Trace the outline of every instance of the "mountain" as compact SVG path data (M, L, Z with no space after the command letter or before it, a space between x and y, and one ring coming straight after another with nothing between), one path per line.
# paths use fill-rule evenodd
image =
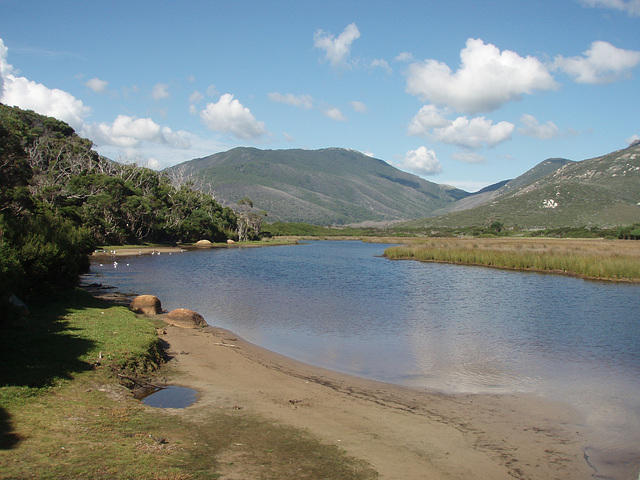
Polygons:
M431 216L433 212L468 196L467 192L452 187L436 184L397 169L383 161L350 149L332 148L316 150L268 150L240 147L228 151L185 162L165 170L172 177L192 177L198 185L206 185L220 201L235 202L245 197L251 198L256 208L268 212L268 222L283 221L317 224L345 224L369 221L403 220Z
M487 225L497 220L509 225L531 228L546 228L572 226L607 226L624 225L640 222L640 144L633 144L627 148L602 156L580 161L553 158L544 161L515 179L494 190L470 196L437 212L442 215L402 224L412 229L424 226L458 226Z

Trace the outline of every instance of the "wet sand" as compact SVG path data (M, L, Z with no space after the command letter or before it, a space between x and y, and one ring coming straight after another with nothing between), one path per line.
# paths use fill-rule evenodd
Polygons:
M581 423L578 414L571 406L528 395L448 395L367 380L303 364L246 342L229 332L215 327L191 330L168 326L159 330L172 364L178 371L173 384L196 389L199 393L197 403L187 409L190 416L213 408L243 409L311 432L325 442L340 446L350 455L368 461L379 473L381 479L590 479L594 474L584 450L586 432L577 427Z

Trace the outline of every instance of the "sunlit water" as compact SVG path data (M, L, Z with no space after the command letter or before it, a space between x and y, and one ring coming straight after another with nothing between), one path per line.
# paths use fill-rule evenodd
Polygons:
M164 309L189 308L201 313L210 325L230 329L247 340L306 363L382 381L449 392L529 392L572 403L584 413L586 424L601 435L600 452L631 464L619 478L636 478L640 459L640 285L593 282L568 277L409 261L391 261L380 257L386 245L351 242L312 242L296 246L199 250L195 252L139 256L120 259L116 268L111 262L91 267L99 282L117 287L119 291L158 295Z

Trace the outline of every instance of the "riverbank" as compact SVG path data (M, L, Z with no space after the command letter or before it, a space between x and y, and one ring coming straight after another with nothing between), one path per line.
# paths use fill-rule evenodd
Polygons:
M574 427L581 422L570 406L524 395L447 395L366 380L302 364L246 342L227 331L212 327L202 330L187 330L167 326L160 334L171 360L169 364L181 373L175 379L176 384L198 390L198 403L174 414L196 418L216 409L239 409L308 431L325 442L341 447L351 456L365 460L385 479L443 479L454 478L499 479L525 478L532 479L568 479L587 478L595 473L585 460L585 432ZM237 466L230 466L231 478L246 478L247 472L237 471ZM229 460L244 455L240 445Z

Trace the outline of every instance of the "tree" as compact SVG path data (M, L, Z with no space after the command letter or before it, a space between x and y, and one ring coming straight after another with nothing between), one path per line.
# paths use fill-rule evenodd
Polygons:
M235 212L237 216L237 227L238 239L241 241L246 241L250 239L255 239L259 238L263 221L263 217L267 215L266 212L262 211L257 212L253 210L254 205L252 200L247 197L245 197L238 201Z

